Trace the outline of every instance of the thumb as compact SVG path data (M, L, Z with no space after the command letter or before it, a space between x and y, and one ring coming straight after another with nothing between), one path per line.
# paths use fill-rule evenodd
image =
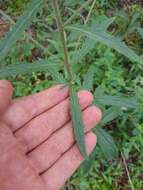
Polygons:
M6 109L9 104L10 103L13 90L13 88L11 84L9 84L11 83L5 80L0 80L0 113L4 111Z

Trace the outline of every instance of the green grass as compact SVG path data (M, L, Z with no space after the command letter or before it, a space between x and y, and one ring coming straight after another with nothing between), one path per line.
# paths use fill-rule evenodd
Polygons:
M105 46L100 44L96 44L95 48L83 58L82 62L72 67L79 78L82 78L92 63L95 69L94 86L93 93L100 84L106 93L113 95L122 94L132 96L136 96L140 103L140 106L138 110L130 110L126 111L118 118L104 127L111 133L118 147L119 151L125 155L126 160L131 180L130 184L125 167L125 164L122 159L121 153L118 160L110 162L106 160L98 146L96 150L96 157L93 165L90 170L86 175L82 172L82 168L76 172L66 184L64 190L129 190L131 189L131 182L133 185L135 190L143 190L143 76L142 68L136 63L132 63L128 60ZM23 38L11 51L8 57L3 64L13 64L18 61L31 61L39 58L48 57L52 54L53 55L58 54L59 60L63 56L59 53L60 46L57 41L57 33L53 32L53 36L48 32L53 30L53 16L48 5L37 15L39 16L35 19L31 27L31 30L35 39L44 46L45 39L53 39L53 41L47 40L45 51L42 50L39 46L34 43L29 41L25 35ZM52 77L48 72L44 73L38 72L30 75L20 76L10 78L15 88L15 97L23 96L32 93L38 92L54 84ZM23 11L27 1L17 0L19 1L12 0L14 1L5 1L2 6L5 12L10 15L13 19ZM91 17L109 14L110 11L115 11L116 1L97 1L97 6L92 13ZM132 34L126 37L127 42L133 46L138 52L143 53L142 46L143 40L135 34ZM130 8L131 11L126 11L130 18L134 12L141 12L142 8L137 5L135 5ZM70 51L69 54L72 55L75 44L70 43L69 46ZM65 1L73 3L71 7L74 11L77 4L75 0L73 1ZM125 24L121 19L117 20L117 24L121 25ZM89 11L90 7L88 5L85 10L85 14ZM66 15L63 15L65 20L71 13L67 13ZM142 14L140 17L140 22L143 23ZM121 28L116 29L117 35ZM114 26L110 29L114 31ZM78 22L76 18L74 22ZM126 30L126 27L121 30ZM80 0L79 3L84 2Z

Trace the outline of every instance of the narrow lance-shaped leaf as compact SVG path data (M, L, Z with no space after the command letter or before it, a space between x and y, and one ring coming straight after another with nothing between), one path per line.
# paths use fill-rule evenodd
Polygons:
M79 171L80 172L82 176L87 175L87 174L90 170L94 164L97 154L97 149L96 146L90 155L89 155L88 159L85 160L82 164Z
M114 121L112 120L116 119L119 115L120 117L121 109L117 107L112 107L108 109L107 109L103 115L102 122L101 120L100 126L104 126L105 125L109 122ZM82 175L87 174L94 163L95 159L96 159L96 155L97 149L95 148L92 153L89 157L88 160L84 161L84 162L81 167L80 171ZM118 154L117 148L114 142L112 145L110 142L110 146L112 146L112 148L108 149L108 154L105 153L107 152L107 148L105 152L104 150L104 145L101 149L104 155L106 154L106 157L108 160L113 159L115 159L117 156L117 152ZM100 138L100 134L101 135L98 129L98 126L97 129L93 129L95 133L96 130L99 135L98 134L98 138ZM101 147L102 145L99 139L99 146ZM111 135L110 138L112 138ZM108 156L109 154L109 158ZM112 154L112 158L111 156ZM111 143L111 140L110 141ZM114 153L116 154L113 154Z
M92 90L94 77L95 70L94 66L91 65L88 70L84 77L83 84L82 88L83 86L83 89L89 90Z
M23 74L39 71L48 71L52 76L55 80L61 83L65 81L63 79L62 77L58 72L60 64L52 63L51 60L38 60L40 61L36 61L32 63L21 63L0 68L0 78L3 78L17 75L22 74Z
M138 26L137 30L143 39L143 28L139 27Z
M87 38L80 49L75 53L74 57L74 61L77 62L81 62L90 51L95 48L95 46L97 42L94 40L90 38ZM107 30L110 25L112 24L115 19L114 17L112 18L108 18L104 16L105 17L101 16L97 16L95 21L93 22L96 22L96 27L100 27L101 30ZM78 32L76 33L73 31L71 35L72 36L78 37L81 35L79 34L78 36ZM102 26L101 24L102 21Z
M60 73L59 72L59 71L56 67L52 66L47 69L47 70L51 75L53 79L54 80L59 83L64 83L62 84L67 83L65 79L64 79L62 74Z
M28 6L23 16L19 18L19 19L11 31L7 33L6 37L0 42L0 61L4 59L7 55L9 51L12 47L20 38L22 34L27 28L31 22L33 18L40 8L44 1L45 0L32 0L30 4Z
M126 29L126 34L129 34L135 31L136 29L136 27L137 29L140 24L139 21L140 13L136 12L137 13L134 13L132 17L130 22L128 24L127 31Z
M95 47L96 43L96 42L89 38L87 38L84 43L81 49L80 49L75 53L74 58L74 62L81 62L90 51Z
M143 64L143 61L141 57L137 55L134 51L129 48L128 47L124 42L110 34L106 31L101 30L102 27L96 28L96 23L93 22L92 26L91 27L75 26L71 26L67 27L68 29L76 31L79 31L89 38L90 38L96 41L96 42L100 42L108 46L109 47L114 49L128 58L132 61L139 62L137 63Z
M98 143L103 153L108 160L112 160L118 157L118 150L112 137L107 131L103 129L99 126L97 126L97 127L93 129L93 133L94 131L97 136L98 142Z
M70 97L71 107L70 105L71 112L72 122L74 130L74 132L77 144L81 153L84 156L82 157L86 157L87 156L86 151L84 139L84 128L81 111L78 98L77 95L77 94L73 86L72 86L70 90Z
M102 122L101 120L100 126L104 126L105 125L109 122L113 121L115 119L119 116L120 116L121 112L122 114L121 108L117 107L114 107L114 106L106 110L104 114L103 115Z
M134 109L138 108L139 104L138 99L135 97L130 97L123 95L119 94L121 95L109 95L105 94L104 89L103 90L102 86L99 86L96 90L94 94L95 98L94 99L94 103L99 106L101 107L106 105L111 106L118 107L118 109Z
M109 105L116 106L122 108L127 108L134 109L138 108L138 100L137 102L136 98L132 97L118 96L102 95L100 96L96 96L96 102L99 104L105 105Z
M96 17L96 18L93 22L93 26L95 29L95 25L98 30L106 31L109 27L115 20L115 17L107 18L109 17L103 16L100 16Z
M108 109L107 109L103 115L102 121L101 121L100 125L94 128L93 130L96 134L98 139L98 143L103 153L108 160L111 160L117 158L118 154L118 150L114 141L112 137L108 132L101 128L101 126L103 126L107 124L107 123L112 121L118 117L120 116L121 112L122 112L120 108L116 107L112 107Z

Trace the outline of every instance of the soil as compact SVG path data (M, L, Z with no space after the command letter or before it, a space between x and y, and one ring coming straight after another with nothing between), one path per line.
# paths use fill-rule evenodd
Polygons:
M125 7L130 6L135 4L139 4L139 5L143 6L143 0L118 0L118 6L121 7Z
M0 38L4 36L6 33L7 32L9 31L9 23L0 18Z

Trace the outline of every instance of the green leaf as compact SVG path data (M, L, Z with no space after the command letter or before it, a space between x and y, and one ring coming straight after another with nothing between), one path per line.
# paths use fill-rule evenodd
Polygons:
M135 12L132 17L131 20L130 24L131 26L135 26L138 22L140 17L140 13L139 12Z
M94 24L94 21L90 27L84 26L86 27L80 26L71 26L67 27L68 29L81 32L82 33L89 38L97 42L100 42L108 46L109 47L114 49L125 56L131 60L143 64L141 56L138 56L134 51L129 48L128 47L125 43L118 38L113 36L114 35L109 34L108 32L103 30L102 22L101 25L102 26L96 25L96 21Z
M109 28L109 26L115 21L115 17L113 17L109 18L103 15L104 16L99 16L94 20L92 21L93 25L93 29L95 26L98 30L105 31Z
M118 10L111 12L116 16L121 17L124 21L128 23L129 21L128 15L124 10L120 10L116 9Z
M100 126L103 126L109 122L110 122L118 117L121 113L121 109L117 107L112 107L108 109L104 112L104 114L102 120L100 124ZM80 168L80 171L82 175L87 174L93 165L96 158L96 150L97 152L96 147L91 154L88 158L88 159L84 161ZM106 152L104 152L104 156L106 153L106 157L109 161L111 158L111 157L109 157L107 156L111 153L109 152L107 155ZM113 152L117 152L117 148L114 147L116 147L115 142L112 149L116 149L114 150L115 151ZM116 155L112 155L112 158L113 159L117 157L116 153L114 154ZM97 137L100 138L100 135ZM95 128L94 131L96 130ZM102 150L103 152L103 147Z
M95 70L94 66L91 65L88 70L84 77L83 84L82 88L88 90L92 90L93 86L93 82L94 78Z
M70 105L71 112L72 122L74 130L74 132L77 144L81 153L83 157L86 157L87 156L86 151L84 139L84 127L82 117L82 115L77 94L73 86L70 89L70 94L71 102L70 100L71 106Z
M7 55L9 51L17 41L18 40L19 40L23 32L24 32L31 22L35 15L37 13L44 1L45 0L32 0L30 4L28 6L23 16L19 18L19 19L11 31L7 33L6 37L0 42L0 61L4 59Z
M140 24L139 21L140 13L136 12L137 13L134 13L132 17L130 23L129 21L128 27L126 33L127 34L129 34L135 31L136 29L137 28L138 28Z
M108 109L104 112L102 120L100 124L100 126L104 126L105 125L109 122L110 122L117 118L122 112L120 108L118 107L112 107Z
M129 98L131 97L118 96L102 95L101 96L97 96L95 97L97 104L106 105L108 105L117 106L121 108L126 108L124 109L128 108L135 109L139 107L137 106L139 106L137 101L136 98L133 97Z
M47 60L39 60L41 61L37 61L32 63L23 63L19 64L11 65L4 67L0 68L0 78L3 78L17 75L22 74L23 74L39 71L45 71L52 72L53 74L53 69L59 68L59 64L54 64L51 62ZM55 73L55 75L59 74L57 73ZM59 76L55 76L58 77L59 77Z
M96 43L96 42L91 39L87 38L84 43L81 49L80 49L75 53L74 57L74 61L75 63L80 62L84 59L87 54L95 47Z
M96 146L90 155L89 155L88 159L86 159L83 163L80 168L80 172L82 176L87 174L93 165L95 161L97 153L96 154L97 151Z
M59 83L61 83L65 84L66 82L66 80L64 79L62 74L60 73L59 72L59 64L56 64L58 65L54 64L53 64L49 67L48 67L47 71L50 73L53 79L54 80ZM53 65L57 65L55 66Z
M82 46L81 49L78 50L74 56L74 62L81 62L84 57L94 48L95 48L95 46L97 42L94 40L90 38L86 38L85 41ZM97 16L95 21L93 22L97 24L96 25L98 28L99 26L101 30L107 30L110 25L112 24L115 19L113 16L113 18L109 18L104 16ZM78 34L73 31L72 37L73 36L77 36ZM101 24L102 22L102 26Z
M103 129L99 126L97 126L97 127L93 129L93 131L97 136L97 141L103 153L108 160L113 160L117 158L118 156L118 150L111 135L105 130Z
M143 28L139 27L137 29L138 32L141 36L143 39Z
M102 120L99 126L95 127L93 130L96 134L98 139L98 143L103 153L108 160L112 160L118 157L118 151L115 143L112 137L108 132L101 128L101 126L103 126L117 118L122 112L120 108L116 107L112 107L108 109L104 112L104 114Z

